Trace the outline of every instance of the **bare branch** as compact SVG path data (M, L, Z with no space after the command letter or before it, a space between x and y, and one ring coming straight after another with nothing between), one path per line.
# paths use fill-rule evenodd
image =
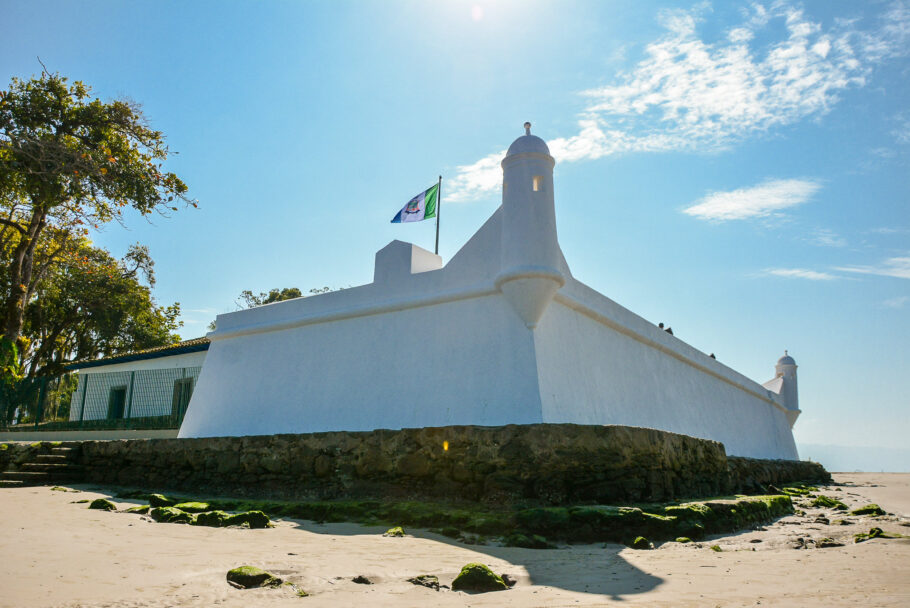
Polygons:
M36 56L37 60L41 65L43 69L43 74L48 75L49 77L50 73L43 61L40 58L40 56Z

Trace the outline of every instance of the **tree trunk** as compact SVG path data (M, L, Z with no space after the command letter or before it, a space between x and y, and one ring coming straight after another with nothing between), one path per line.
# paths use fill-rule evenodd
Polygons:
M31 280L34 252L40 234L45 224L46 216L44 212L36 210L31 217L26 233L21 235L18 243L13 253L13 259L9 269L10 275L9 279L10 283L9 291L3 305L5 316L5 325L3 329L3 337L15 344L21 334L28 291L27 286Z

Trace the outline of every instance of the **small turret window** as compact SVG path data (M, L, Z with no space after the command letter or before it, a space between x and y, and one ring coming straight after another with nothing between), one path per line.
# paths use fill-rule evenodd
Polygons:
M532 179L532 187L533 191L537 192L542 190L543 178L542 176L534 176Z

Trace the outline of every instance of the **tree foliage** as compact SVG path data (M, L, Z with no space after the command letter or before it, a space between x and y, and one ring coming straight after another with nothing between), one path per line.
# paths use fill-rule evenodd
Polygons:
M299 288L293 287L280 289L277 288L269 290L269 292L262 292L255 294L250 290L245 290L241 292L237 305L239 309L249 308L286 300L303 297L303 295Z
M169 156L162 132L150 128L137 103L123 99L105 102L91 96L91 89L81 82L45 72L29 80L13 79L8 90L0 92L0 233L0 243L7 246L0 294L2 330L0 341L0 366L15 356L12 351L22 334L26 311L39 284L44 277L68 247L84 248L71 240L87 235L87 228L123 219L124 210L131 208L144 215L176 211L178 202L196 206L187 196L187 187L175 174L163 171L161 162ZM112 263L83 253L99 267Z
M179 304L164 307L158 306L152 297L150 287L154 285L154 265L147 248L139 245L133 245L122 260L116 260L106 250L92 246L85 238L72 241L58 262L35 288L35 296L27 306L22 337L19 341L22 346L20 357L28 376L61 373L65 361L91 359L168 344L180 340L173 332L178 328Z
M291 299L299 298L304 296L299 288L292 287L279 289L275 288L268 291L255 294L250 290L246 290L242 291L237 302L236 302L238 309L246 309ZM325 286L321 288L311 288L308 293L314 295L335 291L335 289Z

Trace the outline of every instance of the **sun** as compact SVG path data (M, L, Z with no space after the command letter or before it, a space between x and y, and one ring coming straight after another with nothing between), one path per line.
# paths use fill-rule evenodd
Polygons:
M474 21L479 21L483 19L484 13L483 9L480 5L474 4L471 9L471 16Z

